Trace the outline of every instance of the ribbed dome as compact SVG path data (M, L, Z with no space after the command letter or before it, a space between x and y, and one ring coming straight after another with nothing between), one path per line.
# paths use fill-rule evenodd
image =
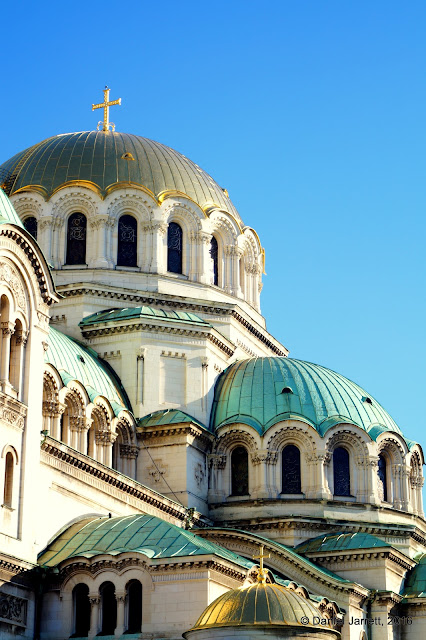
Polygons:
M300 628L317 629L325 630L324 626L316 625L313 620L321 616L319 610L305 597L285 587L275 584L264 584L259 582L248 586L226 592L210 604L197 621L191 631L206 628L236 626L279 625L292 626ZM307 618L309 622L305 625L300 621ZM325 627L329 631L330 627Z
M310 424L322 435L336 423L347 422L357 425L368 432L374 440L381 431L401 432L391 417L376 400L362 388L350 380L335 372L319 365L283 357L260 357L240 361L233 364L222 373L216 385L211 424L212 430L217 430L220 426L235 422L240 422L254 427L261 434L279 421L289 419L300 419Z
M112 187L119 183L130 183L146 188L156 197L168 191L174 191L186 195L203 208L215 205L227 211L239 219L237 211L221 187L201 168L183 155L172 149L159 143L136 135L117 132L94 131L63 134L51 137L15 155L0 166L0 175L10 176L6 181L6 191L10 195L28 186L39 188L46 197L50 197L58 188L72 181L87 181L99 188L103 195Z

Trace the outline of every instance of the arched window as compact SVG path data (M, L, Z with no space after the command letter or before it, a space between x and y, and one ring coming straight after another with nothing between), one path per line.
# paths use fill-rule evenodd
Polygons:
M133 267L137 266L137 221L132 215L122 215L119 220L118 227L118 241L117 266L126 266Z
M33 216L29 216L23 220L23 224L25 229L32 235L34 239L37 239L37 235L38 225L37 219Z
M115 588L112 582L105 582L100 586L101 606L101 635L113 635L117 624L117 603L115 595Z
M213 284L217 286L219 281L218 266L218 243L214 235L211 240L210 247L210 257L212 261L213 273Z
M231 495L238 496L248 495L249 491L248 478L248 455L247 451L244 447L240 446L232 450L231 459Z
M378 493L380 500L387 502L388 499L387 488L387 465L385 457L380 453L378 461Z
M13 473L14 459L13 455L10 451L6 453L5 462L5 468L4 487L4 491L3 504L9 507L13 506L12 505L13 491Z
M69 265L82 265L86 263L86 246L87 224L86 216L81 213L74 213L68 218L67 241L66 264Z
M333 465L334 487L334 495L339 496L351 496L350 487L350 476L349 453L344 447L337 447L333 453Z
M137 580L131 580L126 587L127 618L127 628L126 632L128 634L141 632L142 622L142 584Z
M182 229L178 223L171 222L168 227L167 244L168 248L167 261L167 272L182 274L182 259L183 237Z
M301 494L301 477L300 454L299 448L292 444L290 444L283 449L282 456L282 493L287 494Z
M74 623L74 634L70 637L87 637L90 629L90 621L91 607L89 597L89 589L86 584L80 583L74 587L72 595L73 595Z

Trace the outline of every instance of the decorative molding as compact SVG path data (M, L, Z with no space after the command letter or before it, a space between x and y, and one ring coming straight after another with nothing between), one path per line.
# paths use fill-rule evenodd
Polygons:
M230 448L241 443L245 445L250 453L257 452L257 446L254 438L246 432L239 429L232 429L217 439L214 448L214 453L223 454L229 452Z
M64 194L53 204L52 211L53 218L62 219L62 220L69 214L78 211L90 217L96 215L98 207L91 194L85 193L82 190L77 192L73 191Z
M0 422L3 422L19 431L23 431L25 424L25 418L27 414L27 407L17 400L1 392L0 393Z
M64 285L58 287L58 291L66 298L80 296L95 296L123 301L130 302L136 306L150 305L154 304L163 305L172 308L223 316L231 316L262 343L274 353L279 356L287 356L289 351L280 348L239 313L228 305L224 307L205 305L201 303L189 303L182 300L176 300L162 296L152 295L148 296L135 293L125 293L117 291L106 291L100 288L83 286L78 288L73 285Z
M24 288L22 282L21 278L18 272L12 264L4 262L0 262L0 280L7 283L14 294L16 298L19 307L25 312L26 308L26 297Z

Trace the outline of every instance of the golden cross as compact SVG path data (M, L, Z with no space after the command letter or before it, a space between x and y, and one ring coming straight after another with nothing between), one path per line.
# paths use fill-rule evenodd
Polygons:
M253 559L260 559L260 567L258 573L258 581L265 584L267 572L268 570L264 568L263 561L264 558L270 558L270 554L266 555L264 555L264 545L260 545L260 554L258 555L253 555Z
M121 98L113 101L109 101L109 95L110 89L106 86L103 91L104 95L104 103L92 104L92 112L96 109L103 108L104 110L104 117L103 122L99 120L97 127L98 131L101 124L103 125L102 128L103 131L108 131L111 125L113 131L115 131L115 124L109 122L109 107L115 105L121 105Z

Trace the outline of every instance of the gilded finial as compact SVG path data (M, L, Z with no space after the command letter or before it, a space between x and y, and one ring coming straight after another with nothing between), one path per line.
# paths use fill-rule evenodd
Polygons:
M263 563L263 559L266 558L270 558L270 554L266 555L264 555L264 545L260 545L260 553L259 555L255 555L254 554L253 559L258 559L260 560L257 578L259 583L265 584L268 571L268 569L265 569Z
M115 124L109 121L109 107L116 105L121 105L121 98L113 101L109 101L109 94L110 90L108 86L105 86L105 89L103 90L104 96L104 103L92 104L92 112L96 109L103 108L104 110L104 116L103 121L99 121L97 127L98 131L102 124L102 131L108 131L110 126L112 129L112 131L115 131Z

